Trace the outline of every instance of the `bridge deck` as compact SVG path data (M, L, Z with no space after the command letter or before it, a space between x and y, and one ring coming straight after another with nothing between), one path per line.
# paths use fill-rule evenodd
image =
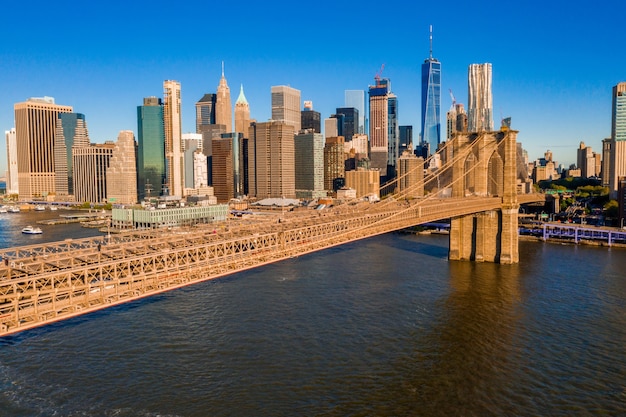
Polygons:
M430 199L345 206L326 211L308 211L304 213L285 213L283 217L256 221L238 220L217 227L213 225L169 231L139 231L107 237L70 240L48 244L0 250L0 256L6 261L0 264L0 336L6 335L92 311L284 259L360 239L428 222L501 208L501 199L496 197L473 197L461 199Z

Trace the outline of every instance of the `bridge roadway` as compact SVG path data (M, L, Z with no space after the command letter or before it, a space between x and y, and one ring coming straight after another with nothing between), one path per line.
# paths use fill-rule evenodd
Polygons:
M373 204L345 205L322 211L313 210L289 212L274 216L254 216L255 220L235 220L218 224L182 229L136 231L102 237L61 241L42 245L18 247L0 250L0 255L4 261L0 263L0 337L173 289L333 246L429 222L501 208L502 200L498 197L470 197L461 199L420 199L408 201L385 201ZM540 201L543 197L519 195L520 202Z

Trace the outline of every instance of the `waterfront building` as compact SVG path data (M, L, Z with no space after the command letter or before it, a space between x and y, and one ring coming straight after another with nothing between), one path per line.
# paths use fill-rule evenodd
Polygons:
M259 199L272 198L295 198L294 142L294 126L284 121L272 121L251 124L249 131L250 138L248 146L249 154L249 194Z
M338 178L345 178L345 159L344 146L345 140L343 136L339 136L335 137L327 137L325 142L323 154L324 160L324 189L330 191L336 191L334 186L335 182Z
M295 156L294 162L295 166L295 179L296 197L302 199L312 199L327 196L324 187L324 150L325 140L322 134L311 129L312 130L303 130L295 136L294 140Z
M18 194L20 199L29 200L35 198L43 198L56 193L56 186L54 164L54 149L57 119L60 113L71 113L74 109L70 106L56 105L53 97L44 97L42 98L30 98L26 101L14 104L16 137L16 146L18 181Z
M379 198L380 180L380 171L377 169L370 169L358 167L356 170L345 172L345 187L356 190L356 197L359 198L372 195Z
M180 207L152 210L136 209L114 208L112 211L112 227L120 229L151 229L181 226L191 226L197 224L206 224L226 220L229 208L227 204L220 204L216 205L203 205L187 207Z
M86 147L72 148L72 155L74 200L78 202L105 203L107 196L107 170L114 151L115 145L112 141L108 141L103 144L91 144Z
M106 180L107 202L114 204L133 204L137 202L137 181L136 158L136 144L133 132L126 130L119 133L117 141L114 146L113 151L106 174Z
M274 121L282 121L294 127L294 132L299 132L301 129L301 112L300 108L301 94L300 90L287 86L271 86L271 104L272 108L271 119Z
M370 152L371 166L384 172L387 170L388 148L388 139L389 107L388 103L389 97L389 87L388 80L381 80L377 75L375 85L369 87L369 116L370 130L369 134L370 144Z
M355 108L358 112L358 122L355 128L355 133L365 134L369 131L366 126L365 90L345 90L344 94L345 102L345 107L350 108Z
M84 115L79 113L60 113L57 122L56 126L54 150L55 179L56 194L64 200L73 195L73 178L72 155L72 148L88 146L90 142Z
M138 200L140 201L163 195L163 188L166 180L165 157L165 139L163 105L160 98L153 97L143 98L143 105L137 107L138 144L137 155L137 180Z
M359 113L357 108L352 107L341 107L336 109L336 114L343 116L340 118L338 118L338 132L340 136L344 136L346 142L350 142L355 134L358 134Z
M234 198L239 197L243 195L243 175L242 170L244 162L243 155L243 132L223 133L220 138L213 141L213 158L212 173L214 192L218 202L227 202Z
M182 134L181 105L181 87L179 82L170 80L164 81L164 98L163 102L165 142L166 180L168 195L182 197L184 185L183 156L181 138Z
M424 194L424 159L416 156L409 150L405 150L399 158L398 161L398 177L399 179L398 186L400 193L407 193L407 197L422 197Z
M7 164L8 168L6 176L6 193L10 195L19 193L17 158L17 152L16 129L12 127L9 131L5 131L5 135L7 150Z
M251 122L250 113L250 107L248 103L244 94L243 85L241 85L240 91L239 95L235 104L235 132L243 134L245 136L247 136Z
M313 109L313 105L312 101L304 101L304 108L301 114L301 130L311 130L317 133L321 133L321 114Z
M226 131L227 133L232 131L232 112L230 92L224 73L224 65L222 62L222 73L217 90L215 109L215 124L220 124L226 126Z
M441 142L440 108L441 94L441 64L437 59L433 58L432 49L432 26L430 26L430 51L429 56L422 65L421 72L421 134L422 142L428 143L431 150L434 152L438 147Z
M216 104L217 98L216 94L204 94L202 98L195 104L196 112L196 133L202 133L204 126L212 125L216 124Z
M492 64L488 63L482 64L471 64L468 69L468 132L475 132L493 131L494 127L493 116L492 77Z
M611 150L609 169L609 187L612 198L617 198L619 178L626 176L626 82L621 82L613 87L612 102Z

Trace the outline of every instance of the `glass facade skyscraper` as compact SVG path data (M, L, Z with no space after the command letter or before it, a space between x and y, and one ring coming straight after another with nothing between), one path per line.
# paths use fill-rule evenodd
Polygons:
M139 200L150 197L160 197L163 193L163 185L165 181L166 174L165 167L165 136L164 129L163 108L161 100L154 97L144 99L144 105L137 108L138 124L138 174L138 192Z
M353 108L357 109L358 113L358 126L355 126L355 133L364 134L368 132L368 128L366 120L366 111L365 90L345 90L345 108Z
M440 135L441 128L440 119L441 83L441 63L432 57L432 49L431 56L422 63L422 82L421 86L422 90L421 105L421 142L429 144L431 153L435 152L441 140Z
M493 114L492 81L492 64L488 63L482 64L471 64L468 69L468 132L475 132L493 131L494 127Z

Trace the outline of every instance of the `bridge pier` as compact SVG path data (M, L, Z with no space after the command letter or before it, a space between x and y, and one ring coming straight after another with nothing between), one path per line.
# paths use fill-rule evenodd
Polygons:
M497 196L502 198L502 209L483 212L451 219L449 255L449 260L459 260L511 264L519 262L518 238L518 210L516 182L516 131L500 131L498 132L464 133L458 134L452 139L453 154L464 156L456 158L453 167L453 178L452 193L453 197L465 198L473 195L484 196Z

